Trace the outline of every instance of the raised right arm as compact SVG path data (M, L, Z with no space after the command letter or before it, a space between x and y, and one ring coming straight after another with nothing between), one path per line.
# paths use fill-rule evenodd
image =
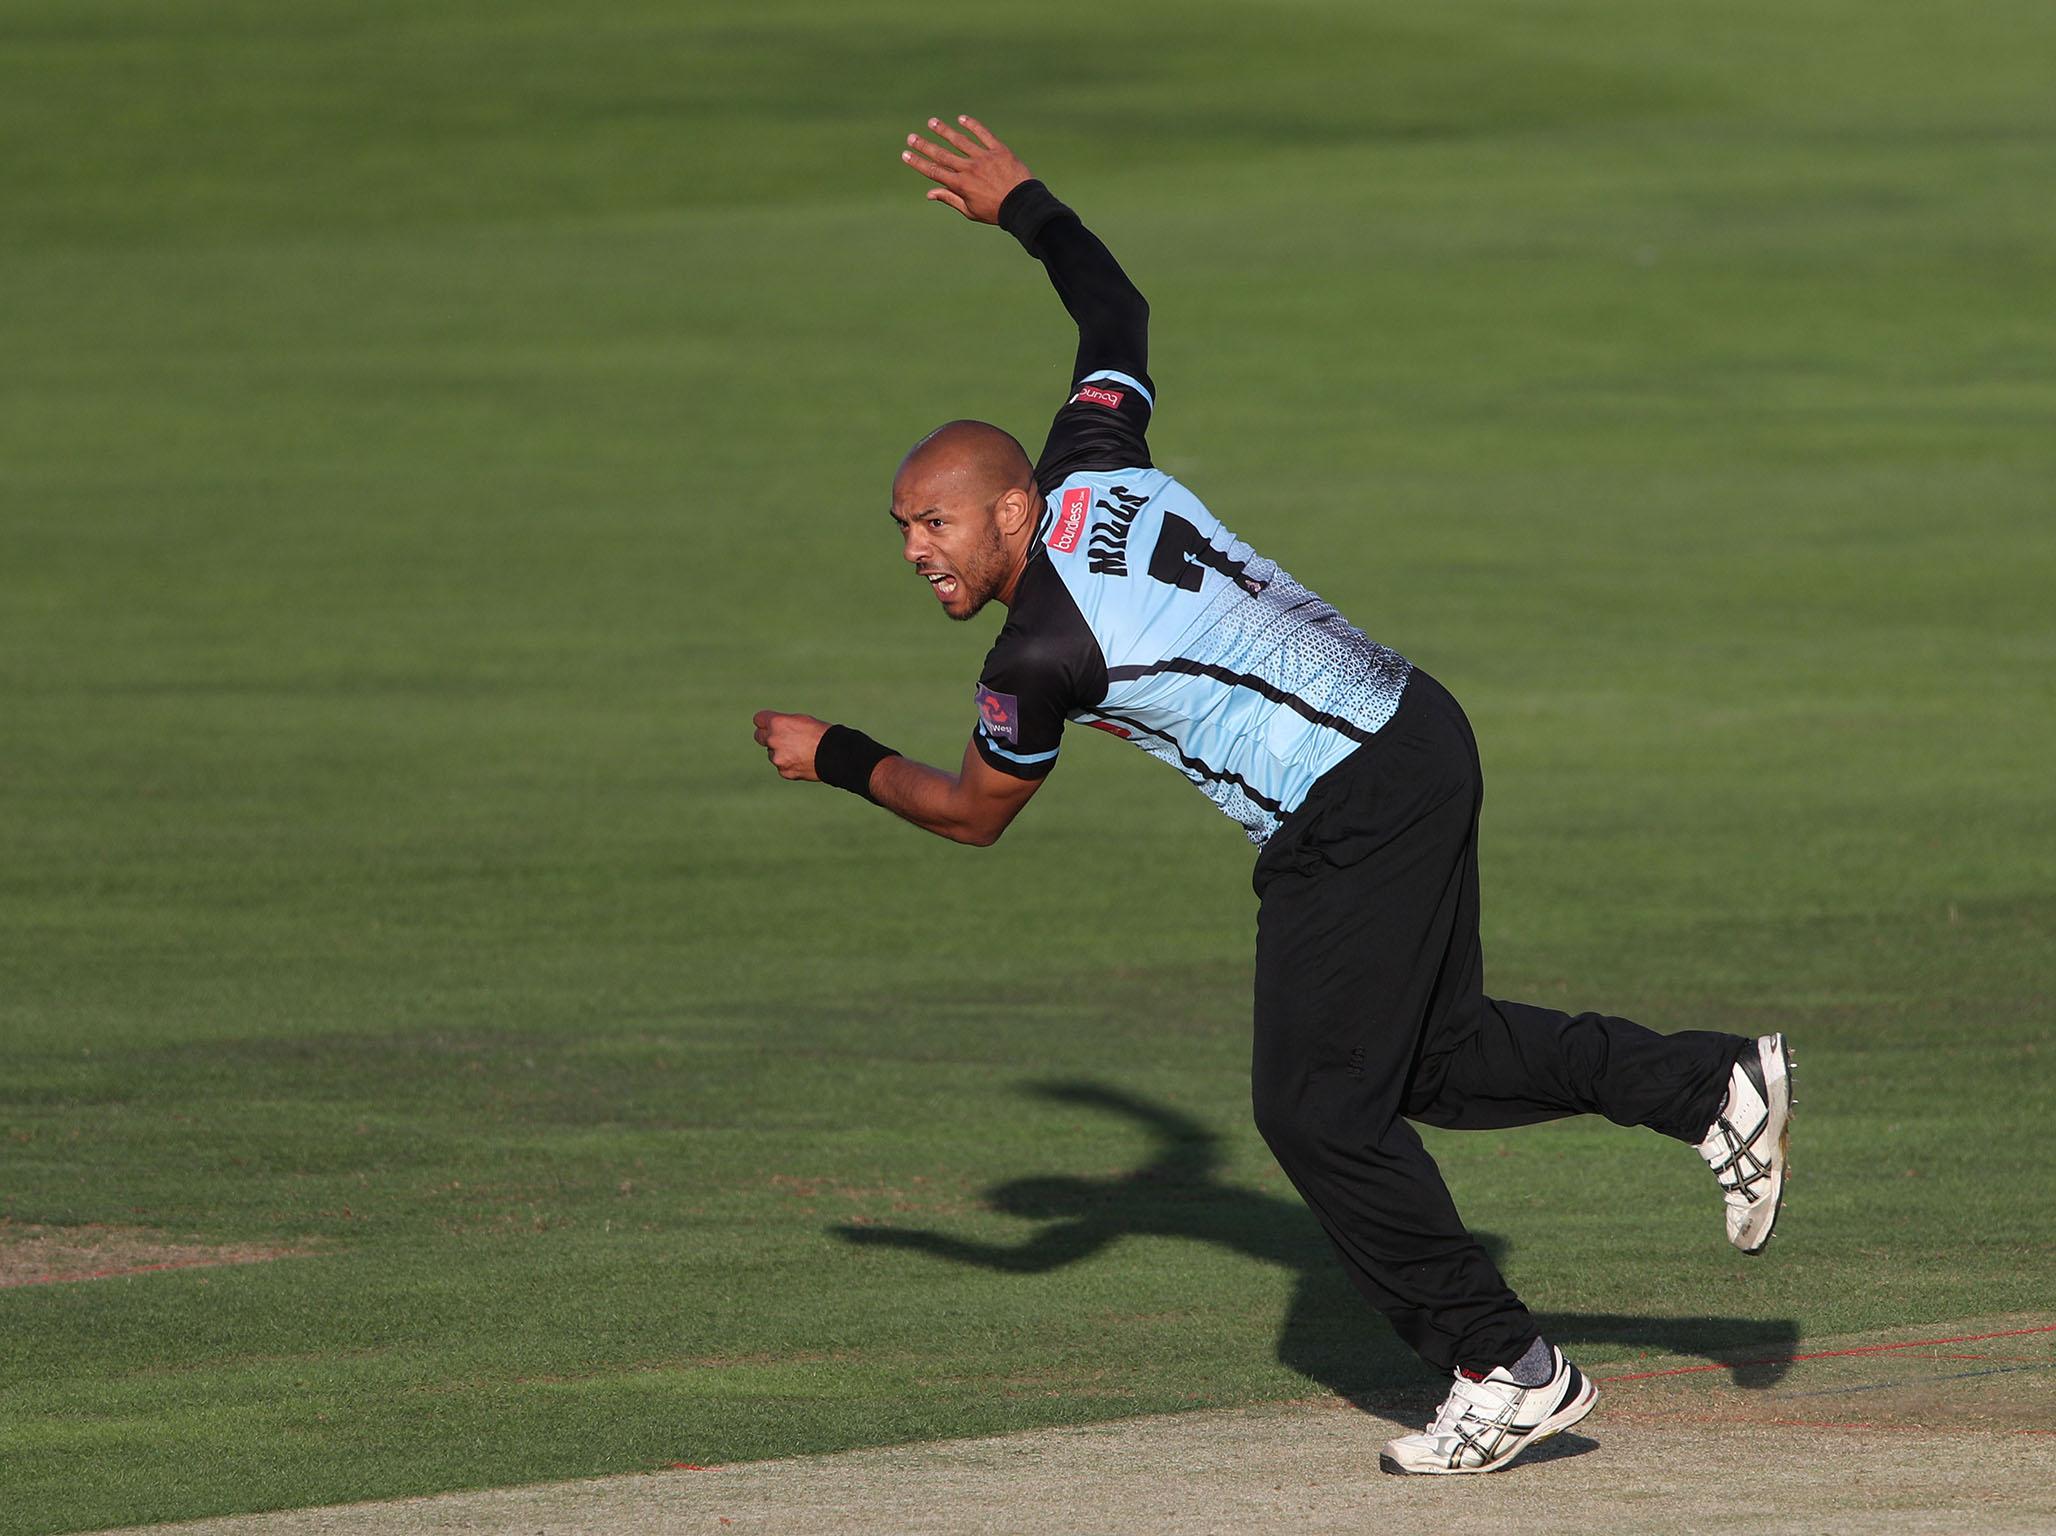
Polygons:
M1147 390L1149 306L1107 247L1041 181L1030 179L1013 188L999 210L998 223L1043 264L1056 291L1078 328L1079 340L1072 378L1079 383L1104 374Z
M972 219L1004 228L1040 261L1077 327L1079 338L1067 400L1057 415L1035 473L1045 493L1073 472L1150 466L1146 432L1154 407L1154 387L1147 374L1149 305L1104 244L985 126L966 115L953 126L933 117L927 124L951 149L910 133L902 159L937 185L926 194Z

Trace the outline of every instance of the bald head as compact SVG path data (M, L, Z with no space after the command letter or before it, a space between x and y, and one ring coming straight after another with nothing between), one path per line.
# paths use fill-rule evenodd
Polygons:
M902 531L903 555L930 586L951 618L968 619L993 598L1007 604L1030 552L1042 503L1029 458L1016 438L987 422L960 419L941 426L917 442L900 463L892 488L892 517Z
M918 486L945 489L990 504L1006 491L1014 488L1034 494L1033 468L1021 444L1012 435L992 424L975 420L955 420L938 427L918 441L905 455L895 476L895 493Z

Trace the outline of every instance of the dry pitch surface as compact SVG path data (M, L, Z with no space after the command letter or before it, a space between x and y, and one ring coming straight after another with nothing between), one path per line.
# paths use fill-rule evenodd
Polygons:
M988 1532L1314 1532L1443 1533L1472 1518L1500 1531L1575 1529L1586 1536L1701 1532L2038 1533L2056 1532L2056 1318L2031 1315L1805 1343L1795 1357L1718 1366L1676 1357L1594 1367L1603 1395L1595 1415L1505 1474L1485 1478L1399 1479L1378 1473L1375 1452L1395 1424L1333 1399L858 1452L157 1527L186 1536L484 1536L671 1533Z
M266 1262L310 1252L306 1246L213 1243L174 1239L147 1227L98 1224L58 1227L16 1223L0 1218L0 1288L71 1283L179 1269Z

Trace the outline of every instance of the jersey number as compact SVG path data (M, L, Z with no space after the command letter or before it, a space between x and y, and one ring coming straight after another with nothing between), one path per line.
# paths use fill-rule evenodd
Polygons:
M1148 572L1152 579L1194 592L1201 589L1205 569L1210 568L1229 578L1251 593L1261 592L1265 583L1245 576L1246 563L1233 560L1206 540L1189 521L1173 513L1165 513L1158 540L1151 555Z

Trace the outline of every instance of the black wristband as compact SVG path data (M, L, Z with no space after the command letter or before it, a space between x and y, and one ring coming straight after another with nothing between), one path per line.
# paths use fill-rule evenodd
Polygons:
M901 755L859 731L839 724L831 724L818 742L814 762L815 775L821 782L850 791L877 804L868 787L871 774L880 761Z

